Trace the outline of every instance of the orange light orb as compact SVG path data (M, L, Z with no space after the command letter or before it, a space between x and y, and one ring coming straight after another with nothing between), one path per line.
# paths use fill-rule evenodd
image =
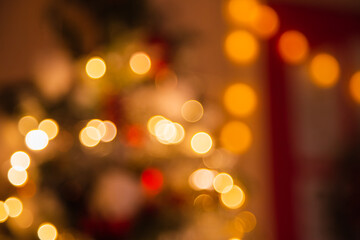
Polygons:
M308 42L306 38L301 32L293 30L291 30L282 34L280 38L278 43L278 47L279 53L283 60L286 62L290 64L298 64L304 61L308 55L309 49Z
M310 67L310 73L312 82L319 87L324 88L329 88L335 85L338 80L340 73L340 69L338 61L332 56L328 54L324 53L322 53L317 55L311 60Z
M251 24L252 29L261 37L266 39L272 37L277 31L279 27L279 18L275 10L268 6L263 5L259 7L259 13L258 15Z
M358 71L351 77L349 85L350 94L354 101L360 104L360 71Z
M259 52L259 44L256 38L252 34L247 31L243 30L239 30L231 32L226 38L224 47L225 52L228 58L234 62L238 64L249 64L254 62L258 56Z

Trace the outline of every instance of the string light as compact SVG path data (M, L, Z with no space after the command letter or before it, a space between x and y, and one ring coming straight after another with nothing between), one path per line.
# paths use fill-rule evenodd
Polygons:
M298 64L304 61L308 55L309 49L308 42L306 38L301 32L294 30L290 30L285 32L281 35L281 36L278 43L278 48L280 56L282 57L284 61L290 64Z
M256 226L257 222L256 218L254 214L248 211L242 211L242 212L238 214L234 221L235 227L239 230L243 231L244 232L251 232Z
M203 132L199 132L195 134L194 134L191 140L191 146L194 152L195 152L199 154L205 154L210 151L211 147L212 149L212 143L213 145L212 139L208 133Z
M55 226L53 224L49 223L43 223L38 229L38 236L40 240L54 240L56 239L58 234L57 235L57 230Z
M8 179L11 184L17 187L23 186L27 181L28 177L27 171L19 171L14 168L10 168L8 172Z
M350 94L354 101L360 104L360 71L358 71L352 76L350 80L349 85Z
M149 132L153 135L155 135L155 127L157 123L161 120L165 120L166 118L160 115L156 115L152 117L148 120L147 124L147 128Z
M181 112L182 116L186 121L191 122L195 122L199 121L202 117L204 112L203 107L200 102L199 102L195 100L189 100L182 105Z
M79 139L82 144L87 147L94 147L98 145L101 139L101 137L100 133L97 128L93 127L86 127L82 129L79 134Z
M94 79L98 79L104 76L104 75L106 71L106 66L105 62L102 58L98 57L94 57L90 59L89 59L86 65L86 72L89 77Z
M102 139L106 132L106 127L102 120L96 119L92 119L87 123L87 127L93 127L97 129L99 134L99 136L97 133L94 135L93 136L89 135L91 137L95 139L93 140L98 140L98 138Z
M257 40L252 34L247 31L243 30L239 30L231 32L226 38L224 47L226 55L230 58L229 59L239 64L249 64L254 62L258 55L259 51L259 45Z
M48 144L49 140L48 136L44 131L40 130L32 130L26 134L25 140L27 147L31 149L32 150L36 150L36 151L44 149Z
M189 179L189 183L191 187L195 190L209 190L213 188L212 184L215 176L215 172L208 169L201 168L196 170L190 175Z
M259 13L259 5L257 1L255 0L229 0L227 6L227 12L229 16L230 20L238 24L247 25L248 25L256 19Z
M340 73L340 69L339 64L336 59L332 56L326 53L321 53L317 55L311 60L310 67L310 72L313 83L322 88L329 88L333 86L337 81L339 77Z
M20 133L24 136L30 131L36 129L38 126L38 122L35 117L31 116L25 116L21 118L18 123L18 129Z
M232 114L236 116L243 117L248 116L255 110L257 103L257 98L254 90L249 86L245 84L241 83L237 83L228 87L225 92L224 97L224 104L226 109Z
M220 173L215 176L213 183L214 190L219 193L225 193L231 190L231 189L233 185L233 180L231 176L229 174L225 173Z
M250 128L245 124L239 121L233 121L229 122L222 128L220 136L220 141L223 147L228 150L234 153L239 154L243 153L250 147L252 140L252 134Z
M5 204L7 206L9 213L8 212L9 217L10 217L14 218L19 216L22 212L23 208L23 204L22 203L19 199L14 197L9 197L11 198L6 199Z
M42 121L41 121L38 128L43 131L48 135L48 139L50 140L54 139L57 135L59 130L58 125L56 121L52 119L46 119Z
M30 165L30 158L27 153L26 153L22 151L16 151L11 157L10 161L13 168L19 171L23 171L27 169Z
M245 195L241 188L239 186L235 185L233 185L231 189L228 191L224 193L221 193L221 201L225 207L232 209L236 209L239 208L244 204L245 200Z
M271 7L264 5L262 5L258 7L258 13L256 18L250 24L253 30L261 37L266 39L272 37L277 31L279 27L279 19L277 13Z
M104 120L106 121L103 121L106 130L104 135L102 136L101 141L106 142L111 142L116 137L117 133L117 129L116 125L112 122L108 120Z
M142 52L135 52L131 57L129 63L131 70L135 73L141 75L145 74L149 72L151 67L151 62L150 58L146 53Z
M8 218L9 214L9 210L5 203L2 201L0 201L0 223L5 222Z

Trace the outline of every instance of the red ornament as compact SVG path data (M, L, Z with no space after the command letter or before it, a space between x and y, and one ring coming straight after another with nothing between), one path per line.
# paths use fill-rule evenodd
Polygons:
M143 187L147 193L152 194L156 194L160 192L163 186L163 175L161 171L157 169L153 168L149 168L144 170L141 176L141 182Z

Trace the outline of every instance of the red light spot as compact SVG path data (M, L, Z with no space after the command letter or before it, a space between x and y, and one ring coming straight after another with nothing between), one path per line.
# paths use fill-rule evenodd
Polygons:
M160 192L162 188L163 184L163 176L160 170L152 168L147 168L149 169L144 170L141 176L141 181L142 185L147 192L151 194L156 194Z
M144 135L140 127L136 125L132 125L127 128L126 137L127 143L132 147L141 147L143 143L143 135Z

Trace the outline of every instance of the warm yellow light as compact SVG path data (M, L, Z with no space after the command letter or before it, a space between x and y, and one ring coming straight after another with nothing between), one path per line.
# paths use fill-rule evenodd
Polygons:
M308 42L306 38L301 32L293 30L291 30L282 34L279 40L278 44L278 48L280 56L282 57L284 61L290 64L298 64L304 61L308 55L309 49L309 47Z
M46 119L42 121L41 121L38 128L43 131L48 135L49 140L50 140L54 139L57 135L59 130L58 127L58 125L56 121L52 119Z
M231 176L229 174L225 173L220 173L214 177L213 186L216 192L217 191L219 193L224 193L230 191L233 185L233 180Z
M234 153L239 154L244 153L250 146L252 142L252 134L250 128L245 124L239 121L231 121L226 124L222 129L220 135L220 140L223 147L228 150Z
M104 123L106 130L104 135L101 139L101 141L106 142L111 142L115 138L117 134L117 130L116 125L112 122L108 120L102 122Z
M255 110L257 103L257 97L254 90L249 86L245 84L241 83L236 83L227 88L224 95L224 104L226 109L232 114L236 116L243 117L248 116Z
M209 211L213 209L215 205L214 202L213 198L210 195L206 194L201 194L195 198L194 201L194 206L202 208L203 210L207 210Z
M22 151L16 151L11 157L10 161L13 168L19 171L23 171L27 169L29 167L30 163L30 158L27 153L26 153Z
M104 75L106 71L106 65L103 59L99 57L94 57L89 60L88 61L86 65L86 72L89 77L94 79L98 79L104 76Z
M182 105L181 112L182 116L186 121L191 122L196 122L198 121L202 118L203 114L203 108L200 102L199 102L195 100L189 100Z
M224 46L225 52L229 59L239 64L248 64L254 62L258 55L259 49L259 45L257 40L252 34L247 31L243 30L239 30L232 32L226 37Z
M0 201L0 223L5 222L7 219L9 215L9 210L7 206L4 202Z
M259 5L257 1L255 0L230 0L227 5L227 11L231 20L238 24L248 25L256 19L259 13Z
M22 213L17 217L14 219L16 223L19 227L24 229L30 227L32 225L33 221L33 215L31 211L27 209L23 209Z
M183 141L183 140L185 136L185 131L182 125L178 123L174 123L176 130L176 136L172 141L171 143L173 144L177 144Z
M358 71L352 76L350 80L349 85L350 94L354 101L360 104L360 71Z
M30 130L32 131L28 132L25 138L26 146L32 150L41 150L45 148L48 144L49 140L48 136L44 131L40 130Z
M27 171L19 171L14 168L10 168L8 172L8 179L11 184L18 187L23 185L27 182L28 176Z
M150 71L151 66L151 62L150 58L146 53L142 52L138 52L136 53L135 53L131 56L129 64L130 64L130 67L134 73L141 75L145 74Z
M214 171L212 171L208 169L200 168L202 169L198 169L191 174L189 178L189 183L192 188L196 190L203 190L208 189L206 190L212 189L212 185L214 178L215 174Z
M99 144L100 140L101 140L101 136L98 130L94 127L86 127L81 130L79 135L79 139L82 144L87 147L94 147Z
M169 144L173 142L177 135L177 129L174 123L169 120L165 119L163 120L161 120L156 124L155 129L155 135L158 140L159 141L164 144Z
M256 218L254 214L248 211L244 211L240 213L239 213L235 219L234 222L237 229L244 232L248 232L252 231L255 227L257 223L257 222Z
M38 122L34 117L30 116L25 116L21 118L18 123L18 129L21 134L25 136L28 132L32 130L37 128L38 124Z
M230 190L226 192L221 194L221 202L227 207L231 209L235 209L239 208L244 204L245 200L245 195L241 188L235 185L233 185L233 186Z
M93 127L97 129L99 134L100 134L100 140L105 135L106 131L106 127L103 121L102 121L98 119L92 119L87 123L87 127ZM95 135L90 135L88 136L95 139L93 140L97 140L99 136L96 132Z
M317 55L311 60L310 67L310 72L313 83L322 88L328 88L334 86L337 81L339 77L340 73L340 69L338 61L332 56L328 54L324 53L322 53Z
M236 238L231 238L228 240L240 240L242 239Z
M265 5L261 5L260 7L259 5L259 13L252 23L251 24L252 29L261 37L265 38L269 38L273 36L277 31L279 27L279 19L277 13L270 7Z
M191 146L194 152L198 153L199 154L205 154L210 151L211 147L212 149L212 143L213 145L212 139L208 133L202 132L198 132L192 137L191 142Z
M155 135L155 127L157 123L161 120L165 120L166 118L160 115L156 115L152 117L148 120L147 124L147 128L149 132L153 135Z
M53 225L49 223L45 223L41 225L38 230L38 236L40 240L55 240L57 237L57 230L54 225Z
M13 218L17 217L21 214L23 209L23 205L21 201L17 198L13 197L9 197L5 202L5 204L8 208L9 212L8 216Z

